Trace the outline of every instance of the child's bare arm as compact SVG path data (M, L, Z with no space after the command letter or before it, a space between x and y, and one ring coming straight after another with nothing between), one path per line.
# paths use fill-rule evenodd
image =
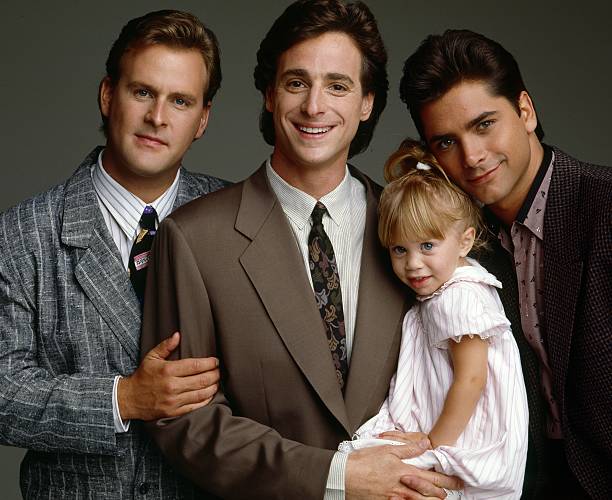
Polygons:
M466 334L459 343L449 340L449 349L453 364L454 379L446 397L442 412L429 435L431 443L434 448L441 445L453 445L462 433L471 417L487 381L487 356L488 342L477 336L470 338Z

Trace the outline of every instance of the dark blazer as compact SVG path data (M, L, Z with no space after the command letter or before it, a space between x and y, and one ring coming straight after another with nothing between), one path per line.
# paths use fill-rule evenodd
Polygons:
M612 168L595 166L578 161L555 148L554 168L547 200L544 225L544 295L547 350L553 377L553 389L560 406L565 449L568 465L585 491L595 499L612 499ZM501 296L521 351L530 409L530 442L524 498L541 498L540 489L546 480L555 481L559 474L550 469L544 428L546 409L539 392L540 384L538 361L525 340L521 329L515 273L499 247L493 262L481 260L504 284Z
M192 486L176 475L144 433L139 422L131 422L129 433L115 434L111 396L115 374L129 375L138 365L141 316L140 308L117 249L106 227L91 180L90 167L96 162L100 149L96 148L66 182L12 208L0 216L0 443L29 449L21 466L21 485L24 498L85 498L108 499L131 498L146 492L148 498L175 498L193 494ZM223 186L225 182L216 178L190 173L182 168L175 206Z
M387 254L378 242L376 209L380 188L353 168L351 173L365 184L367 192L367 211L354 342L344 400L338 385L322 322L295 237L262 168L244 182L186 205L161 223L154 247L153 268L148 284L143 326L142 353L179 327L182 334L180 357L218 355L222 366L222 388L211 404L173 421L161 421L149 427L162 450L177 467L211 495L227 498L274 499L322 499L331 460L339 442L350 437L359 425L378 411L396 366L406 294L392 273Z

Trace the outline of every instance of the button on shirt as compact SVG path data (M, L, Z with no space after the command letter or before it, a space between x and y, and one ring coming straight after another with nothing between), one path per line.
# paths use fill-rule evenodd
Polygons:
M317 201L323 202L328 211L323 217L323 226L333 246L337 262L342 294L349 368L353 342L359 286L360 269L367 208L365 185L352 176L347 167L343 180L335 189L318 200L286 182L275 172L268 159L266 167L267 176L272 189L280 204L293 232L297 244L303 258L307 276L312 288L312 280L309 266L308 245L308 238L312 225L311 214ZM332 460L328 477L325 500L344 499L344 480L347 454L337 452Z
M130 252L134 241L140 229L139 222L145 206L150 205L154 207L158 215L158 222L162 221L171 211L177 196L180 173L178 170L172 185L158 198L152 202L147 204L125 188L109 175L104 169L102 161L103 151L101 151L96 164L91 169L93 185L98 198L99 206L107 228L119 252L123 266L127 273ZM129 430L129 422L124 422L120 416L117 398L117 386L120 376L116 376L113 385L112 402L115 431L119 433Z

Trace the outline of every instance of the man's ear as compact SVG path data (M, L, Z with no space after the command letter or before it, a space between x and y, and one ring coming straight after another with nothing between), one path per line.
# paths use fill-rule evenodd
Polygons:
M459 236L460 257L466 257L472 248L475 240L475 227L469 227Z
M518 104L519 114L521 119L524 123L526 129L528 133L533 133L536 128L538 123L535 108L531 99L529 95L526 91L522 91L518 99Z
M111 82L110 77L106 76L100 83L99 87L98 100L100 111L104 117L108 117L112 100L114 88Z
M274 105L274 100L273 89L270 87L268 87L265 93L265 108L267 112L273 113Z
M208 103L203 107L201 116L199 126L194 137L194 140L199 139L203 134L207 126L208 121L212 104L209 100Z
M363 96L362 101L361 117L360 118L361 121L367 121L371 114L373 107L374 100L375 98L374 93L371 92Z

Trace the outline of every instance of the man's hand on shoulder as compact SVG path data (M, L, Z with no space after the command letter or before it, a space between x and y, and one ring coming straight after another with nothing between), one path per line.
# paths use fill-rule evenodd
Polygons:
M167 359L180 343L180 334L176 331L172 336L164 340L146 354L137 369L131 376L119 379L117 390L119 410L122 420L150 420L183 415L208 404L216 393L220 376L217 358L191 358L171 361Z
M347 500L386 498L422 499L427 498L445 498L446 494L443 488L452 489L460 489L462 485L459 479L434 472L421 470L411 465L403 463L402 459L414 457L420 455L426 448L416 444L407 445L384 445L361 449L353 452L348 457L345 480Z

